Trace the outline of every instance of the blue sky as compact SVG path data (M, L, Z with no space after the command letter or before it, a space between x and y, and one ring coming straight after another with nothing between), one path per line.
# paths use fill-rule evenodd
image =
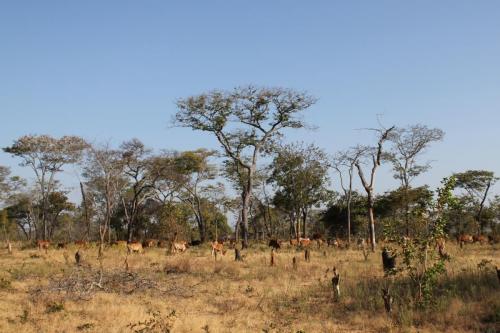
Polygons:
M434 161L432 170L417 179L416 184L428 183L435 187L441 178L453 172L474 168L488 169L500 174L500 1L189 1L1 1L0 6L0 112L1 116L0 147L10 145L14 139L24 134L79 135L93 142L110 141L117 145L124 140L137 136L151 147L182 150L217 146L214 137L185 129L169 128L169 120L176 110L175 99L217 88L226 89L245 84L288 87L307 91L320 99L307 113L304 118L319 129L311 132L299 131L287 135L287 141L302 140L315 143L331 153L358 143L369 143L372 135L356 129L375 126L379 115L386 126L420 123L446 131L446 140L433 146L422 159ZM383 168L377 181L379 192L396 186L388 168ZM17 167L17 161L1 151L0 164L11 166L14 173L31 178L31 172ZM62 178L70 186L77 180L75 171L70 167Z

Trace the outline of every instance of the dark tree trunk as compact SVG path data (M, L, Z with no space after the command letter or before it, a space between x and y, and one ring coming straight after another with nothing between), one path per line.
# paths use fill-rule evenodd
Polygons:
M369 232L371 247L372 252L375 252L376 246L375 226L374 213L374 202L373 195L372 191L368 191L368 210L369 228Z

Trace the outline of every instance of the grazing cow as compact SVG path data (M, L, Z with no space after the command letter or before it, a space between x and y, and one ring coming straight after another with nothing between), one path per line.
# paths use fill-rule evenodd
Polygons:
M298 240L296 239L290 239L289 243L290 243L291 246L297 246L298 244Z
M216 241L211 243L212 251L212 256L214 256L216 258L217 253L222 253L222 255L225 255L226 251L224 248L223 244Z
M311 241L309 238L299 238L299 243L301 247L308 247L310 245Z
M173 253L182 252L186 251L187 247L186 246L187 242L183 241L179 242L173 242L172 245L172 251Z
M50 245L50 241L44 240L38 240L37 243L38 249L40 252L43 248L46 252L47 251Z
M473 238L473 242L476 243L480 243L482 245L488 242L488 238L486 236L482 235L474 235Z
M281 248L281 242L279 240L275 239L271 239L269 242L268 246L273 248L276 249L276 250Z
M144 241L143 242L142 244L144 248L148 248L153 247L158 244L158 240L153 239L149 239Z
M127 244L127 251L129 254L132 253L142 253L144 252L142 244L139 242L131 242Z
M201 240L192 240L189 245L192 246L198 246L202 244Z
M457 241L461 248L466 243L473 243L474 241L473 237L471 235L467 234L462 234L457 237Z

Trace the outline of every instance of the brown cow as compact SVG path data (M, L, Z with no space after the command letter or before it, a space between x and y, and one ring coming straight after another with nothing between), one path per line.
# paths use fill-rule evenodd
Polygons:
M222 253L222 255L225 255L226 251L224 248L223 244L216 241L211 243L212 251L212 256L214 256L216 258L217 253Z
M289 243L290 243L291 246L297 246L298 244L298 240L296 239L290 239Z
M50 245L50 241L44 240L38 240L37 243L38 249L40 252L43 248L47 253L47 251Z
M132 253L143 253L144 251L142 244L139 242L131 242L127 244L127 250L129 254Z
M488 238L486 236L482 235L474 235L473 237L473 241L474 243L478 243L478 242L482 245L488 242Z
M472 236L468 234L462 234L457 237L457 241L461 248L465 243L473 243L473 241L474 241Z

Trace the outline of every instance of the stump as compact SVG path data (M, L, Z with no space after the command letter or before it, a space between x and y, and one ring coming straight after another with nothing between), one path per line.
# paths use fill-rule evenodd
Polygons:
M292 258L292 266L294 270L297 270L297 260L295 256Z
M334 295L334 301L338 301L340 297L340 274L336 272L336 267L334 267L333 270L332 284Z
M496 268L497 276L500 283L500 270L497 266Z
M307 249L305 251L305 260L306 262L310 262L310 251L311 250Z
M75 254L75 259L76 263L78 266L82 264L81 263L83 259L83 257L81 253L80 254L80 250L78 250Z
M12 246L9 240L8 242L7 249L9 254L12 254Z
M243 261L241 254L239 249L235 248L235 261Z
M396 255L392 255L390 251L387 250L387 248L384 248L382 252L383 269L384 269L385 274L387 274L395 270L396 266Z
M390 314L392 313L392 308L393 298L390 294L390 292L389 287L382 289L382 297L384 301L384 305L387 313Z
M271 249L271 253L270 266L274 266L275 264L274 249Z

